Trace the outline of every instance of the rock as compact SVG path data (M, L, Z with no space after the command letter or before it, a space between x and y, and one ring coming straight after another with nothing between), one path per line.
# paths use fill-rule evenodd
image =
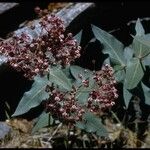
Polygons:
M6 136L10 133L11 129L10 125L9 127L5 122L0 122L0 140L4 139L5 137Z

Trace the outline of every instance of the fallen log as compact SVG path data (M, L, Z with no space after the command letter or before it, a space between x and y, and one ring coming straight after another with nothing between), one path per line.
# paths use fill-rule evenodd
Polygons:
M55 13L55 15L59 17L63 20L66 27L70 26L69 25L76 17L89 8L94 7L94 3L68 3L68 5L62 9ZM27 24L28 25L24 27L15 31L14 31L12 35L16 35L18 36L22 34L23 33L25 33L30 37L31 41L29 42L32 42L32 40L40 36L41 32L41 27L39 23L41 19L37 19L33 21ZM2 56L0 56L0 64L2 64L7 61L6 57ZM10 38L6 39L6 41L7 41L11 40L11 36ZM32 26L36 27L33 29L31 29L31 25Z
M87 9L95 5L93 4L95 3L78 3L74 4L70 4L54 14L57 14L55 15L61 18L63 21L64 19L64 23L66 27L69 26L70 23L79 15ZM19 36L22 32L23 34L23 32L28 34L29 35L31 39L36 38L39 36L40 36L41 30L39 22L42 19L39 19L35 20L27 26L17 30L13 33ZM31 26L35 26L35 30L31 29Z

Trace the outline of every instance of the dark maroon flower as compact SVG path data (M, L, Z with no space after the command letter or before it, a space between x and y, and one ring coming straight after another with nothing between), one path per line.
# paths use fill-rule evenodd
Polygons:
M53 86L48 88L50 89L45 91L50 92L50 96L48 100L47 98L46 105L46 111L49 112L61 120L69 121L70 122L74 122L82 119L83 114L88 110L96 114L105 109L108 108L112 107L115 103L115 99L119 98L118 97L117 91L115 87L116 82L113 76L113 71L111 67L107 65L104 65L101 70L93 73L93 79L95 80L95 84L99 85L94 88L90 90L92 90L89 94L87 101L85 104L81 105L80 104L76 98L77 91L81 88L79 87L73 87L72 90L65 93L60 91ZM82 85L85 87L89 87L89 80L82 80ZM79 74L79 78L82 79L84 75Z
M83 115L85 111L82 106L80 106L78 102L76 100L75 96L76 92L74 88L73 87L72 92L63 93L56 89L51 87L49 99L47 99L46 104L46 112L49 112L54 116L58 118L63 121L72 122L79 121L77 120L82 120L82 115Z
M98 88L93 90L90 94L88 100L87 108L88 107L93 112L98 112L100 110L111 107L115 104L115 99L119 98L118 97L117 91L115 87L116 81L113 75L113 68L106 64L102 67L101 71L95 72L93 78L98 85Z
M59 64L63 66L68 65L77 58L80 57L80 47L75 39L74 40L71 33L65 35L65 27L63 21L59 18L54 15L47 15L42 18L41 17L40 24L42 29L41 32L41 36L36 39L35 39L31 42L30 36L26 33L22 33L21 36L13 36L12 40L1 42L0 45L0 53L5 55L5 56L9 58L7 63L17 70L18 71L22 71L24 72L24 76L30 79L33 79L35 75L39 74L42 75L46 74L48 72L48 68L50 65ZM39 8L35 8L37 12L40 12Z

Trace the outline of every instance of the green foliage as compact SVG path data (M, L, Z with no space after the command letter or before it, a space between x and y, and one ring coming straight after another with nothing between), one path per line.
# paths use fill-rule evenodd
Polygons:
M30 90L24 93L24 94L17 108L16 109L16 110L12 116L14 117L15 116L21 115L29 111L30 109L35 107L39 105L42 101L44 99L48 98L48 93L44 91L46 87L49 82L47 78L48 77L40 77L36 76L34 79L34 82Z
M33 127L32 132L33 133L44 127L48 126L49 124L49 115L51 114L44 112L46 111L42 112L42 113L38 118L35 126ZM51 116L50 120L50 124L54 123L53 122L53 118Z
M70 66L70 71L72 75L76 80L75 79L75 84L76 86L80 86L81 84L81 80L80 80L78 75L80 74L82 75L84 80L88 79L89 81L89 86L87 87L81 86L77 92L76 94L76 98L79 102L80 104L84 104L86 102L90 92L94 87L95 85L94 81L92 77L92 71L91 71L87 69L82 68L78 66Z
M137 85L141 80L144 74L144 72L141 65L140 60L138 58L134 58L130 60L127 64L126 70L125 81L125 87L128 89L132 89L136 87Z
M145 31L141 23L139 18L138 18L135 26L136 34L136 36L141 36L145 34Z
M125 75L125 71L123 69L121 70L116 71L114 75L117 82L119 82L123 83L124 81Z
M34 82L30 90L24 94L14 114L13 113L13 117L16 116L21 115L27 112L32 108L36 107L36 106L40 105L41 102L49 97L47 92L45 92L45 89L47 85L51 85L53 83L59 86L61 90L71 90L72 86L71 82L64 73L59 67L54 67L50 69L49 76L49 81L47 77L35 77Z
M82 75L84 80L89 78L92 77L92 71L88 70L89 69L82 68L78 66L73 65L69 67L71 68L70 69L71 73L76 80L79 80L79 74L81 74Z
M49 96L47 92L45 90L47 86L48 85L52 85L52 84L56 87L61 91L66 92L71 91L73 86L74 86L78 89L76 95L76 100L81 104L85 104L88 98L89 94L95 86L95 83L93 78L93 72L87 69L82 68L78 66L65 66L67 67L63 68L60 66L52 66L49 68L49 72L47 76L43 77L36 76L34 79L34 82L30 90L24 93L24 94L14 114L13 113L13 117L16 116L21 115L29 111L30 109L35 107L41 104L42 101L47 99ZM107 131L106 130L102 124L100 118L97 118L90 113L86 113L84 117L85 121L86 119L85 127L84 129L88 132L95 132L98 136L103 136L107 135ZM43 127L47 126L53 122L53 118L51 118L51 120L48 118L53 116L49 115L51 114L44 112L37 118L36 123L32 131L32 133L33 133ZM74 38L76 38L79 44L81 42L81 38L82 32L81 30ZM87 80L88 79L89 81L89 86L85 87L82 85L82 80L83 80ZM83 77L81 81L80 77L79 79L79 74L83 76Z
M72 66L66 70L55 67L51 69L49 74L49 78L44 77L44 78L39 77L35 77L35 79L31 89L27 92L25 93L16 110L13 116L15 116L23 114L30 110L32 108L38 106L41 102L43 100L48 97L46 91L45 93L45 89L46 85L53 83L58 86L62 89L66 90L66 91L71 89L71 81L75 81L74 82L75 87L80 85L78 74L82 74L85 79L90 79L89 87L86 87L88 88L82 86L76 94L76 97L79 102L79 103L83 104L85 103L90 92L93 88L94 84L94 80L92 78L92 71L88 70L85 71L85 69L77 66ZM108 135L106 130L102 124L100 118L97 118L90 113L86 113L84 117L86 121L84 128L87 132L94 132L98 135L100 136L104 136ZM49 122L49 114L44 112L38 117L36 124L33 129L32 132L33 133L39 129L43 127L48 126ZM67 74L70 78L72 74L72 77L76 79L75 80L71 79L69 80L66 75ZM68 74L70 73L71 75Z
M132 36L134 37L134 39L132 45L132 47L134 50L135 57L140 58L142 58L146 56L150 53L150 41L148 41L141 36L141 37Z
M74 36L74 39L76 39L79 45L81 43L82 33L82 29L78 34Z
M139 84L142 80L145 72L146 70L146 66L150 67L150 38L149 34L145 34L144 28L143 27L140 21L140 19L138 19L135 26L136 35L134 37L132 34L133 40L133 41L131 45L130 46L123 49L124 45L113 36L99 28L93 25L92 24L92 29L95 36L101 43L103 46L102 52L105 54L105 53L109 54L109 56L106 61L110 60L110 65L114 68L115 72L115 76L116 80L122 84L123 84L123 95L126 107L128 108L129 103L132 97L132 92L130 92L130 90L138 88ZM150 97L148 87L146 87L142 84L143 91L145 96L145 103L149 105L149 103L148 99L150 99Z
M135 26L136 34L133 38L133 43L129 46L124 48L124 45L113 36L105 31L93 25L92 24L92 29L96 39L100 41L103 46L102 52L110 56L103 62L110 64L113 68L115 72L114 74L117 82L121 83L123 87L122 92L123 90L123 96L126 108L128 108L130 101L135 95L131 92L133 88L136 90L141 84L145 98L145 104L150 105L150 88L143 84L142 81L145 72L147 68L146 66L150 67L150 36L145 34L145 32L139 19L138 19ZM49 97L48 93L44 92L47 85L52 85L52 84L56 87L61 91L67 92L72 90L72 87L76 87L77 91L75 98L81 105L86 103L90 92L98 86L93 78L93 71L74 65L70 66L66 66L66 68L62 68L59 66L54 66L49 68L49 72L48 76L42 77L36 76L34 79L34 83L29 91L25 92L13 116L21 115L29 111L30 109L40 105L41 102ZM100 118L93 114L87 111L83 117L83 121L76 122L76 126L86 131L86 132L95 133L99 136L108 136L107 131L102 123ZM35 126L32 132L34 132L39 129L52 123L53 122L49 122L49 118L50 114L43 112L39 117ZM87 87L83 86L81 81L89 79L89 86ZM75 37L80 44L82 31L80 31ZM83 76L82 80L80 79L79 75Z
M93 113L88 112L86 114L85 112L83 119L85 120L81 122L77 122L76 125L77 127L83 129L88 132L91 133L95 132L98 136L102 136L107 137L108 135L108 133L101 121L101 119L92 114Z
M132 96L132 94L124 87L123 86L123 91L124 103L125 101L126 108L128 108L130 100L131 100Z
M143 63L145 66L150 66L150 54L144 58Z
M129 47L125 47L127 48L124 48L124 56L127 64L128 60L129 62L131 58L132 59L134 52L135 51L131 48Z
M69 80L65 74L62 70L63 69L61 69L58 67L54 67L50 69L49 74L49 81L59 86L60 89L67 90L71 90L72 88L71 80Z
M141 82L141 83L143 90L145 98L145 104L150 105L150 88L149 88Z
M123 66L125 65L125 61L123 55L123 47L124 47L122 43L115 38L113 38L115 37L97 27L93 25L92 24L92 29L95 36L103 45L104 46L103 53L108 54L109 54L111 62L114 64Z

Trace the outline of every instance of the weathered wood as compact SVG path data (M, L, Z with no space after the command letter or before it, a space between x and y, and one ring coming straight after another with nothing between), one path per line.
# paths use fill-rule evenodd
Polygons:
M64 20L65 25L66 27L79 15L83 12L90 7L94 6L94 3L78 3L74 4L70 5L70 4L62 9L56 13L56 16L58 16L63 20ZM26 33L30 36L31 39L36 38L39 36L40 36L41 30L39 22L41 20L39 19L35 20L31 23L31 24L27 26L17 30L13 33L19 35L23 32ZM35 26L35 29L33 30L30 28L32 24L33 25Z
M0 15L9 10L19 5L18 3L0 3Z

